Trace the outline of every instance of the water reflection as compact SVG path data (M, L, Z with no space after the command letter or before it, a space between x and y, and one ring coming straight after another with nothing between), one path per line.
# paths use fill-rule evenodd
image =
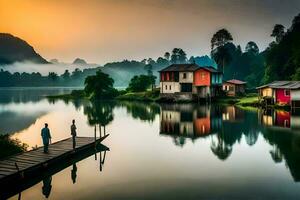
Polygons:
M187 138L191 139L193 141L199 138L204 138L210 136L211 144L211 150L220 160L225 160L230 156L234 144L241 141L243 135L244 135L246 143L251 146L255 144L258 138L259 132L259 127L257 124L257 115L252 112L246 112L243 110L233 106L206 105L184 104L175 104L171 105L167 104L165 105L161 105L160 124L160 134L170 136L174 138L174 144L183 147Z
M228 198L241 196L232 196L237 189L250 197L252 193L247 191L256 189L261 197L267 192L272 195L279 186L285 193L278 192L278 198L289 196L295 197L299 190L298 185L293 183L300 180L300 149L300 116L298 111L291 112L274 110L247 110L232 106L185 104L162 104L135 102L119 102L109 101L105 102L73 101L50 101L42 99L37 102L13 103L0 104L0 112L8 111L21 117L14 119L10 117L4 124L0 123L0 129L5 126L15 128L10 132L14 137L33 145L39 145L40 137L40 128L45 121L50 122L55 141L70 137L69 128L70 121L75 117L79 130L79 135L92 137L95 129L110 132L110 136L106 142L115 150L109 153L109 161L104 164L106 153L96 154L91 158L93 163L97 163L96 168L91 162L81 163L75 162L69 163L69 167L61 173L62 177L58 180L57 175L46 176L41 177L39 181L45 180L44 194L55 199L63 198L56 189L66 192L69 198L76 189L77 198L97 199L99 195L99 188L103 188L103 198L112 199L118 199L124 196L133 199L146 195L150 195L158 194L167 199L176 191L181 191L182 196L187 192L198 198L200 192L203 198L226 194ZM24 194L28 197L42 195L43 181ZM200 191L197 185L202 185L208 182L212 183ZM27 122L25 127L17 122L22 119ZM105 167L109 167L109 172L101 173ZM63 184L64 179L71 185ZM248 183L241 181L251 179ZM219 189L226 186L226 190ZM1 113L0 118L5 118ZM34 190L39 190L37 195ZM95 176L96 171L99 176ZM114 185L110 187L105 185ZM89 191L84 193L80 191Z
M193 140L201 137L205 137L211 134L217 133L221 128L221 116L220 107L216 106L213 107L209 106L198 106L194 104L161 104L160 123L160 135L168 135L174 138L174 144L182 147L185 143L185 138L189 138Z
M142 121L153 122L155 118L160 112L160 107L159 105L155 103L150 103L136 102L120 101L122 102L118 102L118 106L120 106L124 108L126 108L127 113L131 115L134 119L138 119Z
M45 170L38 174L33 177L29 178L24 177L22 181L18 183L13 183L5 186L0 194L0 199L6 199L15 195L18 194L18 199L21 199L22 195L22 191L26 190L26 189L38 184L40 181L42 184L41 192L45 198L49 198L53 189L53 179L55 179L55 175L72 165L71 172L71 180L74 185L77 179L77 163L86 159L94 154L97 158L99 153L100 160L99 167L102 171L106 156L106 152L109 151L109 148L103 145L98 143L95 148L89 148L81 151L72 157L59 163L49 167Z
M79 88L68 87L70 88L62 87L53 88L49 87L50 88L44 87L35 87L29 88L31 87L20 88L16 88L12 87L14 88L1 88L0 91L0 102L1 104L14 103L32 103L41 101L45 96L50 95L64 94L68 93L74 89L78 89Z

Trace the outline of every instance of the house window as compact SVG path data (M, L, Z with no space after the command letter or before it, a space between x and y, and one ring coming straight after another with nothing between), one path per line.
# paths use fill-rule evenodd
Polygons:
M187 74L185 73L183 73L183 79L186 79L187 78Z
M171 84L169 87L169 90L171 90Z
M290 90L284 90L285 97L286 96L290 96Z
M289 127L289 121L288 120L284 120L284 127Z
M165 85L165 90L167 90L167 85Z
M203 71L201 74L201 78L204 79L205 77L205 73Z

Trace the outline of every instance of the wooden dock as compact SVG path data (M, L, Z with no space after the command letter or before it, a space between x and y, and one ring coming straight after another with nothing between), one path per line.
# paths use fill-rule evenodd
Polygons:
M73 147L72 138L70 138L50 144L49 147L49 153L47 154L43 153L43 147L15 155L8 158L0 161L0 187L1 189L5 188L9 185L23 182L27 179L32 178L42 173L46 170L62 163L78 155L88 149L96 149L97 145L105 139L108 135L96 139L93 137L76 137L76 147L74 151Z

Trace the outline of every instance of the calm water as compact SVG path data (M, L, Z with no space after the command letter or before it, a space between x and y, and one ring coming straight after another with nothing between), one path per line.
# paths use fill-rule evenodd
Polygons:
M275 111L244 110L231 106L227 107L189 104L171 105L165 105L124 102L111 102L93 103L82 101L68 102L60 101L52 102L42 97L48 93L65 93L69 89L35 89L0 89L0 134L10 134L12 138L17 138L31 147L41 146L40 130L45 122L48 122L52 133L53 141L58 141L65 138L70 137L69 128L71 120L76 119L79 136L94 136L94 126L101 124L110 135L103 143L110 151L90 155L78 162L45 179L20 193L22 199L90 199L197 199L201 198L210 199L265 199L300 199L300 118L297 114L283 111ZM18 194L11 199L18 199Z

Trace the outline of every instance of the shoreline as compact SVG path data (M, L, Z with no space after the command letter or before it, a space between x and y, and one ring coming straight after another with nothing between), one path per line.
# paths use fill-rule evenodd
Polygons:
M221 97L212 101L212 103L224 105L230 105L237 106L241 108L250 109L266 108L282 110L289 110L291 106L285 105L271 105L266 107L259 102L257 94L250 94L240 97ZM199 102L191 100L174 101L170 99L164 99L159 96L159 90L153 90L155 91L137 92L130 92L121 94L115 98L107 99L101 99L103 100L107 100L128 101L144 102L167 103L199 103ZM85 96L82 90L76 90L69 94L53 95L46 96L46 98L53 100L91 100L89 97Z

